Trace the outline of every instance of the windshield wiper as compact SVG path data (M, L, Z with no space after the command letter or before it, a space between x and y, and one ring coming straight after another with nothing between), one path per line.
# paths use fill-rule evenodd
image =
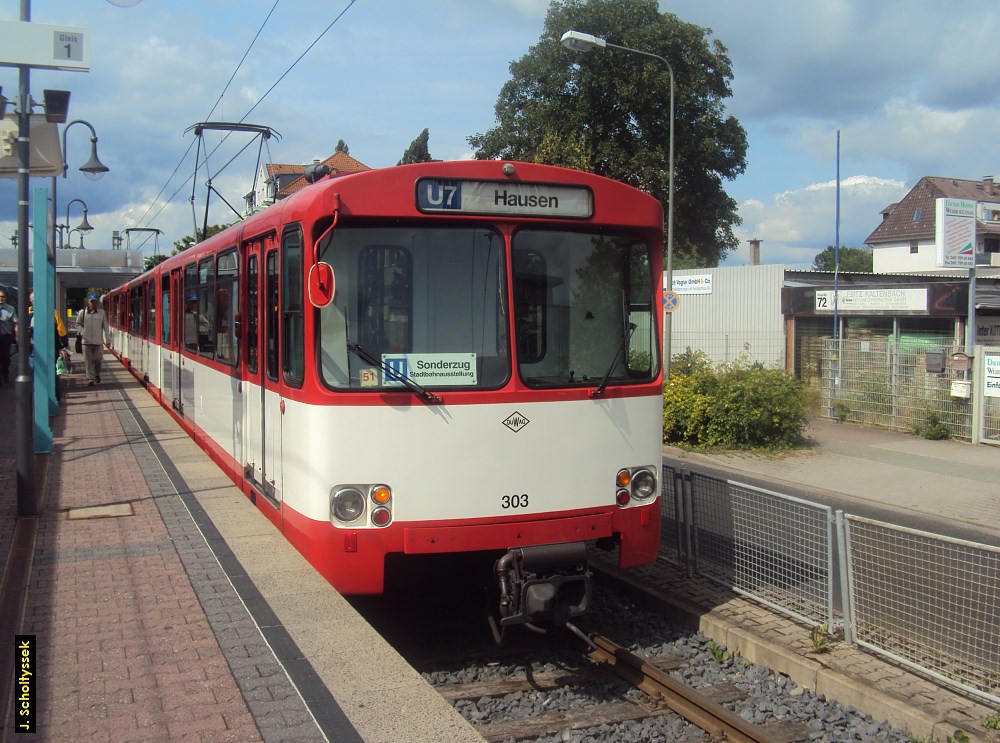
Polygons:
M627 325L628 330L623 336L621 343L618 348L607 371L599 385L591 392L591 396L597 397L603 395L612 374L630 339L633 332L636 328L636 324L630 322Z
M424 388L406 375L392 368L366 351L363 347L357 344L347 343L347 349L369 364L382 370L387 377L400 382L420 398L429 403L442 403L443 399L436 394Z

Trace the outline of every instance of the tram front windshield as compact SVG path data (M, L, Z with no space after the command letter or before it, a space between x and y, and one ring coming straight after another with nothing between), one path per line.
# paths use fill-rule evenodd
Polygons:
M629 384L651 380L657 372L656 334L653 319L653 280L647 245L636 238L560 230L521 230L513 235L508 268L503 234L488 227L337 227L320 246L320 260L332 264L337 282L334 302L320 311L319 359L322 378L332 389L405 389L406 380L428 389L497 389L510 380L512 352L521 378L528 386L540 388ZM513 307L509 306L506 276L512 280ZM514 342L507 336L513 314Z

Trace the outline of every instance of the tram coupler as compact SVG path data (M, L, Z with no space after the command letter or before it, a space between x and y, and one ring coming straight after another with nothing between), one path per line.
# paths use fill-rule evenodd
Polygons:
M591 574L587 566L585 543L573 543L514 548L508 550L495 564L494 570L499 584L500 599L499 606L500 622L499 629L491 617L491 624L495 640L500 643L504 629L509 626L524 625L533 630L542 631L537 625L542 623L560 626L587 611L589 606Z

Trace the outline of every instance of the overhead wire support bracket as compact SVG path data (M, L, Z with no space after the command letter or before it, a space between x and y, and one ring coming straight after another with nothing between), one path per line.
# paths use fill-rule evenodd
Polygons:
M195 236L196 240L203 240L207 235L210 199L213 190L239 218L243 216L212 186L213 177L210 171L207 186L206 202L202 228L199 235L195 206L195 194L202 142L205 130L250 133L260 138L257 162L255 169L252 190L256 192L262 150L268 140L273 137L280 140L281 135L269 126L234 122L199 122L186 129L185 133L193 131L199 142L196 150L195 167L192 187L191 202ZM215 174L217 175L237 158L235 156ZM206 170L209 154L207 144L205 150L205 158ZM246 145L241 151L246 149Z

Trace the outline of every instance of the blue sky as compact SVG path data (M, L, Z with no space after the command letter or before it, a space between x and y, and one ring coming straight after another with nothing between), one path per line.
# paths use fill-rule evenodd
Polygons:
M273 127L282 137L269 143L274 162L301 163L329 155L342 138L355 158L372 167L392 166L422 129L429 128L431 155L444 160L470 156L466 137L495 126L494 106L512 62L526 54L541 34L548 0L382 0L280 1L243 64L237 67L274 4L273 0L145 0L126 10L103 0L32 0L32 21L83 26L93 39L90 73L33 71L31 91L40 100L42 88L71 89L70 119L87 119L98 130L100 158L112 169L100 182L87 181L76 169L89 156L89 131L77 125L68 134L69 177L59 182L60 221L71 198L84 199L95 231L86 240L87 247L110 247L111 230L138 227L162 228L161 250L193 231L190 180L194 163L190 125L207 120L237 121L256 105L247 121ZM877 225L881 208L899 199L924 174L975 179L1000 174L994 145L1000 110L1000 84L993 53L1000 30L1000 14L994 0L970 0L957 6L929 0L674 0L659 7L705 28L728 48L735 72L727 110L743 123L750 144L746 173L724 187L739 204L741 247L726 260L727 266L747 263L749 237L762 239L762 261L808 268L815 254L835 241L836 131L841 131L841 245L858 246ZM236 206L250 187L257 155L255 146L218 172L247 140L232 137L209 162L216 187ZM0 249L15 228L16 189L14 180L0 180ZM0 20L19 20L19 0L0 0ZM0 67L0 83L8 96L17 88L17 70ZM195 194L199 222L205 205L205 171L199 172ZM211 211L210 222L230 221L232 214L221 204ZM333 23L291 72L288 68ZM69 220L74 226L81 216L75 204Z

